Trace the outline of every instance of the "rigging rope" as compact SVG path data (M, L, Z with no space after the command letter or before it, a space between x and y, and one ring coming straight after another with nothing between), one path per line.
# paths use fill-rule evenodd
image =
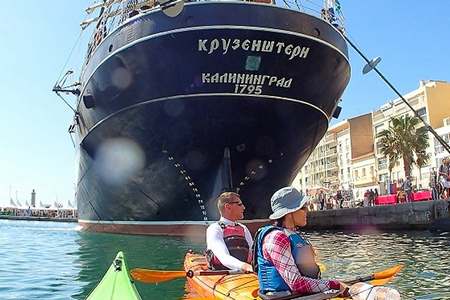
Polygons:
M66 61L62 68L58 77L57 82L59 82L61 80L62 76L63 73L75 49L79 43L84 32L84 30L82 29L72 48Z

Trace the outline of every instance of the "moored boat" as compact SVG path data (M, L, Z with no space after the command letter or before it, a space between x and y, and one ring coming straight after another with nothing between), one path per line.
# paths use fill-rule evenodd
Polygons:
M89 8L89 12L98 12L98 16L82 24L96 23L79 84L73 92L78 98L72 130L78 138L79 170L76 194L80 226L87 230L144 234L187 235L195 233L203 235L206 222L218 218L214 200L222 190L231 190L240 193L247 208L245 217L254 223L266 218L270 209L268 200L274 191L289 184L327 130L329 121L337 112L338 103L350 77L347 46L341 32L342 26L331 17L335 4L329 0L321 13L315 14L278 6L269 0L264 3L244 1L190 1L175 15L168 16L163 6L144 0L124 0L120 1L105 1ZM68 91L59 87L56 91Z

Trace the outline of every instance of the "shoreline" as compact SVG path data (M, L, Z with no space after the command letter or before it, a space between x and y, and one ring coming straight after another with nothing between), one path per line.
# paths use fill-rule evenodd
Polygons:
M45 221L58 222L73 223L77 223L79 219L71 218L61 218L43 217L23 216L16 216L0 215L0 220L16 220L35 221Z
M308 213L308 223L304 230L343 230L358 231L370 229L381 230L435 230L450 231L450 202L446 200L436 200L392 205L338 209L319 211L312 211ZM146 224L130 224L140 222L110 222L106 223L98 222L85 222L80 222L83 231L87 231L141 235L195 236L204 236L208 224L194 224L166 225L149 222L141 222ZM0 219L9 220L40 221L75 223L80 220L73 218L64 218L0 215ZM251 232L255 232L261 226L270 223L270 220L241 220L244 224L248 226Z
M432 200L425 201L405 203L393 205L383 205L367 207L336 209L331 210L313 211L308 213L308 223L305 230L327 230L331 229L357 231L370 229L375 230L435 230L450 231L450 227L447 224L450 219L449 207L450 203L448 200Z

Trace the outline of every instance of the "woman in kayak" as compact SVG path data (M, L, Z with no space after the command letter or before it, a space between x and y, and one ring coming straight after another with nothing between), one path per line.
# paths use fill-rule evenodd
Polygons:
M319 268L315 261L314 250L308 241L297 232L297 228L305 226L306 222L307 209L306 205L307 197L301 195L299 191L291 187L286 187L275 192L271 199L272 213L269 218L275 221L275 225L269 225L261 228L258 232L255 239L255 255L254 264L258 274L260 292L261 298L279 297L292 294L304 295L334 290L338 290L344 293L347 289L346 285L336 280L321 280Z

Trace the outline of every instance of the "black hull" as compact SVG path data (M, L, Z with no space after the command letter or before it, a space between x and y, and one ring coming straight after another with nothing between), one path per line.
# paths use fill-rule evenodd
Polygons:
M349 80L350 70L347 58L347 49L342 37L331 25L311 16L271 6L243 3L220 3L187 4L178 18L168 18L160 12L153 12L130 21L106 38L92 56L84 71L83 79L84 85L78 108L80 112L80 169L77 193L78 212L81 222L117 222L135 224L145 222L213 221L217 216L214 199L229 183L228 172L224 166L224 149L230 149L233 190L239 191L246 206L246 219L266 219L270 211L269 198L274 191L289 184L326 131L337 102ZM145 156L145 165L131 173L120 182L111 182L98 166L101 145L119 139L131 140Z

